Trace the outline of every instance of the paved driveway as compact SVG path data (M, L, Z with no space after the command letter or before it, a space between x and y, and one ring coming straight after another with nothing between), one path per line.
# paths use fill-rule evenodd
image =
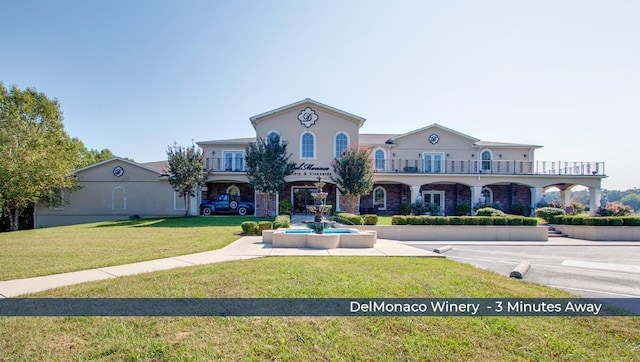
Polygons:
M565 238L553 238L548 242L537 243L519 242L500 243L492 242L460 242L456 243L408 242L412 246L428 250L449 245L452 249L444 254L447 258L472 265L508 276L512 269L522 261L528 261L532 267L525 276L524 280L545 284L583 297L594 298L640 298L640 242L594 242ZM640 310L640 299L634 302Z

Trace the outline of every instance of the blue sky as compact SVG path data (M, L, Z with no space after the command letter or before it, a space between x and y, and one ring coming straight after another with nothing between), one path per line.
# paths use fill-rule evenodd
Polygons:
M90 148L108 148L118 155L143 162L165 159L167 146L176 142L184 146L196 141L254 136L249 117L308 97L367 119L361 133L403 133L437 123L483 140L544 145L537 153L537 160L604 161L609 178L603 182L604 189L640 188L640 163L637 150L640 109L640 7L639 1L294 1L69 1L0 0L0 80L7 85L36 88L60 101L65 117L65 128L70 135L81 139Z

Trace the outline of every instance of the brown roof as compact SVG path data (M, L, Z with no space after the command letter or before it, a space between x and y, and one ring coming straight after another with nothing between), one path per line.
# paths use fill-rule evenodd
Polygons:
M166 174L167 174L169 169L169 165L167 160L162 160L164 161L156 161L152 162L140 163L142 165L148 168L156 170L161 173Z
M388 140L393 137L397 136L397 134L360 134L359 137L359 144L364 145L378 145L385 144L387 140Z

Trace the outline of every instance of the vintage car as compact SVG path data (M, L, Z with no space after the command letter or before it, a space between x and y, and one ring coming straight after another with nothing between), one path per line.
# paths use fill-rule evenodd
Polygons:
M214 213L236 213L243 216L252 213L254 210L254 204L249 202L244 202L233 196L228 194L221 194L214 200L209 200L203 201L200 205L200 214L208 216Z

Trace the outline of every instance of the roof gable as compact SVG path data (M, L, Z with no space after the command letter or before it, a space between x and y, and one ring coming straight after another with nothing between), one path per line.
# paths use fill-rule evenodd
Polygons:
M332 113L356 123L360 126L362 126L366 120L366 119L327 105L308 98L305 99L267 112L266 112L250 117L251 122L254 128L255 128L257 124L265 120L292 110L293 109L300 108L304 109L307 106L311 106L319 108L327 112Z
M480 141L479 139L470 136L435 123L428 126L415 130L409 132L404 134L398 135L389 139L390 143L396 143L396 142L419 133L438 132L443 132L455 135L462 138L466 139L473 143Z
M113 158L103 161L81 168L74 171L75 174L84 173L89 171L107 166L107 165L116 163L125 164L156 174L158 176L165 176L168 174L165 172L161 172L158 168L152 167L132 161L119 157L113 157Z

